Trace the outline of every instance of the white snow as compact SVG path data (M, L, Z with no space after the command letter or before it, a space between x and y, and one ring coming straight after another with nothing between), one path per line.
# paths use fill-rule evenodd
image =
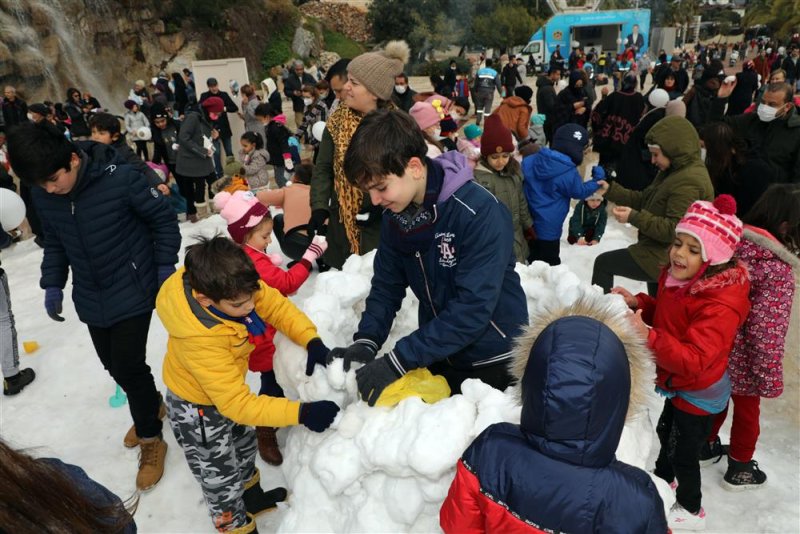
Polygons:
M308 400L329 398L344 407L331 429L319 435L299 426L279 431L286 462L278 469L258 461L264 488L284 483L290 491L289 500L276 511L258 518L260 532L438 532L438 507L448 491L458 457L471 440L488 425L500 421L519 422L519 411L511 393L501 393L477 381L465 382L463 394L429 405L413 397L392 408L371 408L357 399L353 370L345 374L339 361L307 378L304 374L305 351L278 335L276 373L288 396ZM3 267L8 273L19 341L36 340L41 346L34 354L21 356L22 366L36 369L37 380L17 397L0 397L0 437L39 456L55 456L84 468L88 474L124 498L134 493L137 451L124 449L121 442L131 420L126 408L110 409L107 398L114 393L114 384L96 357L86 327L78 321L67 290L64 306L65 323L49 321L43 309L43 292L38 286L41 250L29 240L2 252ZM724 462L703 470L703 491L709 532L800 532L800 480L798 407L796 394L784 398L762 402L762 432L756 457L769 477L768 486L756 492L728 493L718 486L725 469ZM348 344L355 329L369 289L372 256L350 258L343 271L314 275L292 299L310 316L329 347ZM169 446L165 476L153 490L143 495L135 518L142 533L214 532L198 487L165 421L164 434ZM601 252L627 246L636 236L632 230L610 221L606 233L598 247L576 247L562 243L562 266L554 268L541 264L518 268L531 312L570 301L589 289L593 258ZM627 424L617 455L619 459L650 470L659 447L653 430L662 401L652 394L649 409ZM167 335L157 318L152 321L147 355L158 386L163 390L160 371ZM416 300L409 291L385 348L416 327ZM220 216L214 216L195 225L181 224L185 247L197 233L226 232ZM616 281L634 291L643 290L643 283ZM667 486L659 480L666 507L672 503ZM250 374L247 382L257 391L258 376ZM796 387L796 377L787 377L787 388ZM726 441L728 423L722 432ZM269 252L279 251L274 243Z

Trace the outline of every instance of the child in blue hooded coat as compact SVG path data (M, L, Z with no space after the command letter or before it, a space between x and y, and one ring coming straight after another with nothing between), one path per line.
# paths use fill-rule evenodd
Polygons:
M571 198L584 199L599 191L598 180L605 179L605 173L602 167L596 166L592 169L592 181L584 183L577 168L582 163L585 149L589 141L587 129L575 124L566 124L556 130L550 149L544 147L538 152L525 158L522 164L524 178L523 187L530 211L533 217L536 239L531 242L531 252L528 262L543 261L551 265L560 265L560 241L563 225L569 210Z

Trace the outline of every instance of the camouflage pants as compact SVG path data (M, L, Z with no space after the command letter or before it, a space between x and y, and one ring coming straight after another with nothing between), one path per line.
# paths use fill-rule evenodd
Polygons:
M182 447L191 471L200 484L215 528L222 532L244 526L247 522L245 505L242 496L246 485L256 474L255 462L257 442L254 428L238 424L225 417L213 406L198 405L182 399L168 389L166 397L167 412L170 424L178 444Z

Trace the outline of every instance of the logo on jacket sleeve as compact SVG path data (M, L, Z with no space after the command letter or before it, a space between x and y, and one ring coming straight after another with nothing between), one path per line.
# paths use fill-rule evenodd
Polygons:
M443 232L435 234L435 238L437 241L437 248L439 252L439 256L438 261L441 266L451 268L457 264L456 249L454 244L455 238L455 234L450 232Z

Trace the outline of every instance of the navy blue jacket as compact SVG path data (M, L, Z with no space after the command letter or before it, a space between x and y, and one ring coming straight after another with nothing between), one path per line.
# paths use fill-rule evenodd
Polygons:
M650 476L642 470L616 460L615 455L622 433L628 408L631 388L630 349L604 322L587 316L573 315L560 318L546 326L528 351L521 350L528 358L521 381L522 408L520 425L505 423L491 425L479 435L462 456L463 478L474 475L479 483L481 496L500 503L513 514L543 530L576 533L666 533L667 529L663 503ZM442 517L454 524L452 509L446 502ZM464 508L472 508L458 492L447 499L460 499Z
M381 239L374 262L374 273L371 288L355 339L367 338L381 346L385 341L409 286L419 300L419 329L397 342L393 350L395 356L407 371L447 359L454 368L468 369L509 359L513 339L528 322L526 299L514 267L516 262L513 251L514 231L508 209L485 189L472 181L472 173L463 155L449 151L435 160L428 160L429 180L432 172L443 173L443 183L432 209L436 215L431 241L419 252L402 253L392 242L413 239L413 236L399 234L391 214L384 212L381 228Z
M560 239L564 222L570 208L570 198L583 199L594 193L600 186L594 181L584 182L572 160L566 154L547 148L542 148L539 152L524 158L522 165L524 180L523 185L524 191L534 223L534 227L538 239L551 241Z
M143 174L126 164L112 147L94 142L78 142L81 151L81 164L76 184L70 193L65 195L52 194L39 187L32 188L35 205L45 226L45 241L40 287L64 288L70 267L72 272L73 300L81 321L91 326L108 327L122 320L153 311L158 287L156 266L177 264L181 238L176 218L168 200L148 184Z

